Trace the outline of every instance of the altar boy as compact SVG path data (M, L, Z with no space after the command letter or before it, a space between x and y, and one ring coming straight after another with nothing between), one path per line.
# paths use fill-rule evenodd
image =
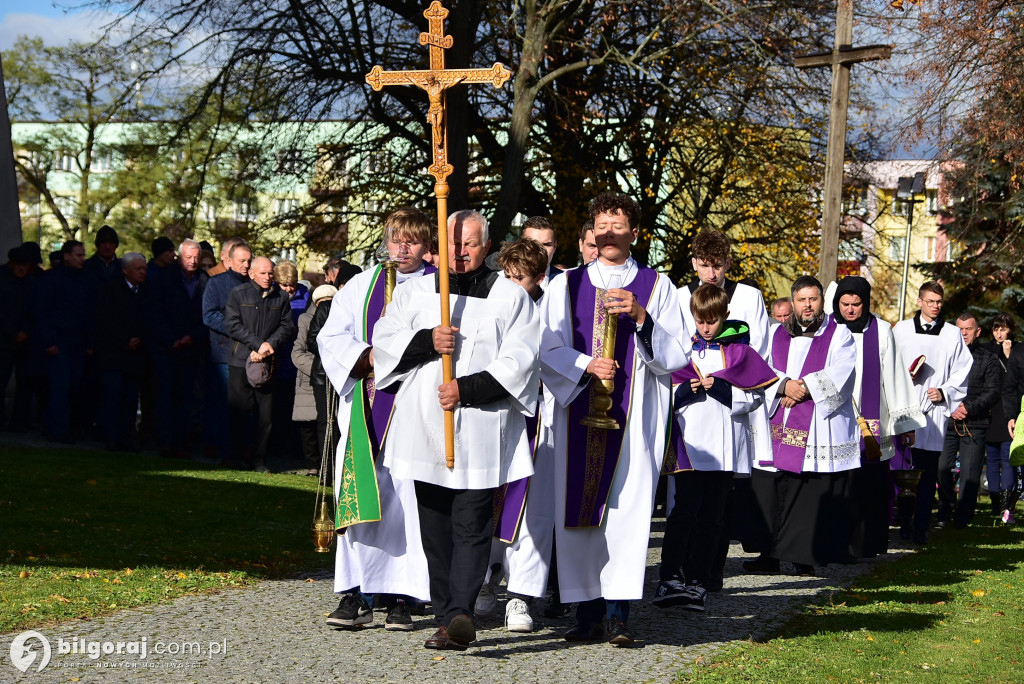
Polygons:
M706 585L712 576L715 557L726 516L726 507L734 470L749 470L750 464L736 462L750 458L746 435L752 435L754 450L771 451L765 411L755 410L764 403L764 389L778 381L775 372L751 345L750 327L743 321L729 320L729 294L716 284L706 283L697 288L689 299L689 308L695 323L690 364L673 374L675 421L671 431L669 458L674 455L674 504L668 518L662 552L660 582L653 603L660 607L678 606L702 612L706 607Z

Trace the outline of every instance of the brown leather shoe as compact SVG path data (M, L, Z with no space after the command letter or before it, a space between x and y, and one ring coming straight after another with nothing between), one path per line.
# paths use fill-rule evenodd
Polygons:
M454 643L464 648L477 639L476 636L475 624L470 616L465 614L455 616L450 622L447 630L449 639Z
M450 636L447 628L442 626L429 638L424 643L425 648L437 650L453 650L462 651L466 650L467 646L452 639Z
M429 638L424 643L425 648L431 649L442 650L447 649L450 642L448 632L446 627L442 626Z

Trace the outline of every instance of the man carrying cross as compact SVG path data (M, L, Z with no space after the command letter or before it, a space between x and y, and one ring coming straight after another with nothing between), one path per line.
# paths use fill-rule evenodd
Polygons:
M423 549L427 558L431 600L440 629L424 643L426 648L464 650L476 637L472 611L487 570L491 542L494 490L501 485L533 474L525 417L534 413L539 383L538 351L540 335L540 319L526 291L483 265L489 244L486 218L473 210L454 212L448 219L448 238L451 326L441 324L439 276L415 279L396 289L386 317L377 323L373 336L374 362L377 389L385 391L400 382L384 452L384 465L396 479L414 480ZM454 410L454 467L446 466L443 411ZM451 354L456 378L443 383L441 354Z

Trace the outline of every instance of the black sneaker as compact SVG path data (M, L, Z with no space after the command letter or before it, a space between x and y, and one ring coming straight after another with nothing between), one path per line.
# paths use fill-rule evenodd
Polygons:
M669 580L660 582L653 598L653 604L658 607L665 608L679 605L687 600L687 587L680 579L675 577Z
M385 630L390 631L412 631L414 627L410 611L405 601L399 600L391 610L389 611L385 620Z
M696 611L705 611L707 606L707 591L698 581L688 582L685 588L684 600L677 604L684 609Z
M608 638L608 643L617 646L625 646L632 645L635 641L634 637L621 619L612 617L606 621L606 634Z
M347 594L342 597L336 610L329 615L326 621L328 625L337 627L352 628L371 623L373 619L372 610L363 598L355 594Z

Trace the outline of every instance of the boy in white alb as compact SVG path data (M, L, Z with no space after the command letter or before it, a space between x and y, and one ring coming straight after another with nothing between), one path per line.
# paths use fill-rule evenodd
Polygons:
M697 330L693 336L690 364L673 374L675 419L670 438L669 454L674 457L674 505L668 517L662 551L659 586L653 602L660 607L678 606L701 611L706 607L706 584L713 573L718 546L722 535L736 458L746 457L747 434L753 434L763 450L770 450L768 425L765 412L756 410L764 403L764 390L778 381L775 372L750 345L749 329L745 321L725 320L729 314L729 296L725 290L713 284L703 284L693 293L688 304Z

